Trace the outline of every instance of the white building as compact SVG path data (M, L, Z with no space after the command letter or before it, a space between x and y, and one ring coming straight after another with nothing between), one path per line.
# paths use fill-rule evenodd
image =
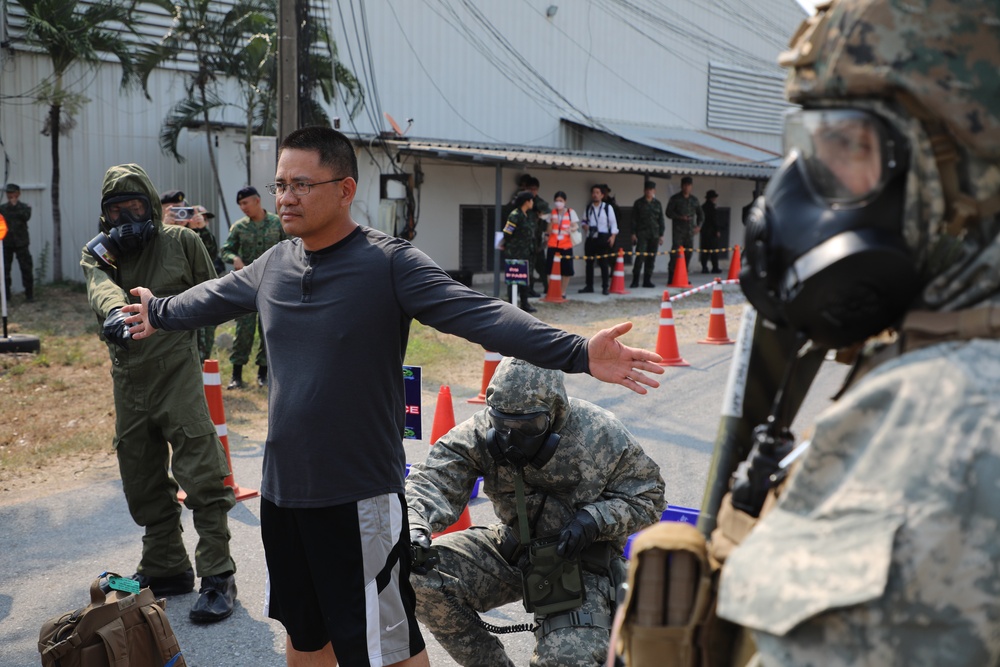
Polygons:
M608 183L627 212L647 176L658 182L658 197L665 202L683 175L693 175L698 198L711 188L719 192L719 209L731 212L728 246L741 241L740 210L773 171L779 158L783 76L775 60L806 13L794 0L346 0L324 5L313 0L313 16L329 22L341 61L354 72L365 90L366 106L353 120L338 99L330 113L340 118L340 129L357 140L362 180L353 213L358 221L397 234L412 220L416 234L413 240L445 269L484 274L494 267L492 244L497 202L507 203L525 171L541 180L541 195L549 201L556 189L568 192L570 207L584 209L591 184ZM63 272L70 279L80 279L79 248L96 233L101 177L108 166L126 161L143 164L159 189L182 188L191 201L222 212L208 163L204 131L185 132L180 150L189 159L182 165L159 153L158 134L166 110L183 96L183 68L158 71L151 80L150 99L118 91L119 67L110 63L94 72L76 72L90 100L78 114L76 127L62 141ZM19 42L23 22L16 2L1 0L0 139L5 161L4 180L20 183L24 200L33 205L32 250L38 265L51 234L49 137L41 135L46 111L23 97L51 71L47 60ZM214 129L210 140L220 147L223 195L232 221L240 216L233 195L246 181L234 115L216 119L234 129ZM253 184L260 188L272 178L274 141L263 137L255 144ZM168 17L150 13L143 18L143 35L165 33ZM221 242L227 229L224 220L217 230ZM388 116L395 117L400 134L391 127Z

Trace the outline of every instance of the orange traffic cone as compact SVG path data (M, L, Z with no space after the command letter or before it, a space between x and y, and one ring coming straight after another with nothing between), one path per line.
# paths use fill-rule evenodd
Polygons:
M433 423L431 431L430 444L432 445L442 436L454 427L456 424L450 387L446 385L442 385L439 390Z
M429 444L433 445L442 436L452 429L456 424L452 399L449 386L444 385L440 388L435 411L434 420L431 432L431 440ZM432 535L432 540L442 534L463 530L473 525L467 504L458 520L443 531Z
M210 415L224 449L229 474L224 480L224 484L232 488L237 501L242 501L260 496L259 491L249 488L241 488L235 481L233 473L228 438L228 431L225 416L218 360L205 360L203 367L203 375L204 389ZM178 492L178 500L183 502L186 495L182 490Z
M552 271L549 276L548 287L546 294L542 301L553 303L563 303L567 301L562 295L561 257L561 254L557 252L553 257Z
M631 293L625 287L624 250L620 248L618 253L609 291L611 294L626 294Z
M475 397L466 402L476 404L485 404L486 390L499 363L502 359L502 355L494 352L486 351L485 354L483 375L481 388L481 392Z
M721 345L734 344L735 341L728 338L725 318L725 314L722 291L722 285L720 279L715 279L712 296L708 335L708 337L704 340L698 342L702 344L710 344Z
M739 245L735 245L734 250L727 277L728 280L738 279L741 268L741 253Z
M662 359L659 365L664 366L690 366L680 355L678 347L669 291L664 290L661 303L660 324L657 337L656 352Z
M685 252L685 248L681 245L677 251L678 255L672 280L667 287L684 288L688 288L692 287L689 281L686 263Z

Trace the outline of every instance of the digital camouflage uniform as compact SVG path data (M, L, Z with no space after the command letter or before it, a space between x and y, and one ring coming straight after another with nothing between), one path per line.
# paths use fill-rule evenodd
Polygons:
M762 664L805 667L851 665L995 665L1000 663L1000 416L1000 274L996 269L1000 246L996 199L1000 189L1000 36L996 3L938 0L908 2L840 2L813 18L783 62L794 69L787 87L790 101L874 109L909 139L911 167L907 175L903 234L926 286L900 326L898 343L869 348L859 368L872 367L818 420L811 445L775 507L726 561L721 580L719 615L753 629ZM942 173L957 157L965 210L978 205L982 214L949 231L958 211ZM883 97L889 88L907 91L938 124L924 122ZM936 160L928 132L945 131L957 149L943 162ZM871 352L888 357L879 366Z
M654 197L650 202L644 196L634 202L632 212L633 233L636 237L636 257L633 269L633 283L638 283L641 274L645 283L650 283L660 242L665 233L665 225L663 209L660 201Z
M242 217L233 224L229 231L229 235L221 253L224 262L232 265L234 257L239 257L246 266L274 245L287 238L277 214L265 212L265 219L260 222L254 222L247 216ZM258 315L250 314L236 319L236 331L231 354L231 364L242 366L248 363L254 340L254 329L258 331L259 346L255 360L256 366L267 367L266 346Z
M609 616L614 614L615 580L624 573L623 546L629 535L657 521L665 507L664 484L658 468L614 414L585 401L566 397L561 372L541 369L507 357L498 365L487 391L487 404L506 413L550 412L553 432L562 436L554 455L540 470L530 466L524 469L526 503L533 538L558 534L579 508L588 511L599 525L598 541L590 549L609 549L613 555L611 571L584 566L585 601L581 610ZM430 449L425 463L414 465L406 482L409 525L439 531L455 522L467 503L476 477L484 477L483 489L501 522L488 527L476 527L438 537L433 543L439 549L440 565L426 575L410 575L417 597L417 615L456 661L465 666L497 667L512 665L499 640L473 621L474 615L523 598L516 553L505 559L499 545L511 539L516 546L518 529L513 468L497 465L485 442L490 423L484 410L442 436ZM568 667L601 665L607 653L609 630L599 627L564 627L539 638L530 665Z
M672 222L672 250L669 263L669 270L670 282L673 281L674 272L680 247L684 247L685 263L689 270L694 242L694 230L702 225L704 221L704 214L697 197L692 193L686 198L681 191L671 196L668 201L665 214ZM689 216L690 220L682 220L684 216Z
M8 231L2 242L4 255L4 274L6 294L9 300L11 293L11 275L13 260L17 259L21 274L23 288L27 299L33 299L33 262L29 247L30 243L28 224L32 211L29 205L19 200L13 207L6 201L0 205L0 213L6 220ZM0 197L5 196L0 192Z
M108 342L115 400L115 445L125 496L134 521L145 528L139 572L155 578L179 574L191 566L182 538L181 507L177 500L178 482L186 493L185 505L193 511L194 525L199 537L195 555L195 569L201 577L236 571L230 554L227 512L235 503L232 489L222 483L228 472L225 454L208 410L194 332L161 332L145 341L130 343L127 350ZM103 271L85 248L80 262L86 278L89 303L101 323L113 309L139 301L127 291L141 285L162 296L175 295L216 275L209 256L197 235L185 227L163 224L159 195L143 170L136 165L123 165L109 170L102 185L102 197L114 193L139 193L149 197L157 234L136 254L119 257L117 271ZM111 230L102 218L101 231Z

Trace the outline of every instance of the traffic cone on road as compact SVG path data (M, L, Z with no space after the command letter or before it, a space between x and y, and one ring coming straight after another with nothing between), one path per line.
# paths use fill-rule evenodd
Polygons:
M446 385L442 385L439 390L431 434L430 444L434 444L438 439L454 427L456 423L450 387Z
M662 359L659 365L666 366L689 366L689 363L682 358L679 353L669 292L664 290L661 303L660 324L657 337L656 352Z
M619 249L609 291L612 294L617 294L621 295L631 293L625 287L624 250L620 248Z
M442 436L456 426L450 387L443 385L439 391L431 434L431 446ZM443 531L432 535L432 539L444 534L463 530L473 525L467 504L458 520Z
M708 337L698 343L704 344L727 345L736 342L728 338L725 318L725 314L722 291L722 285L720 280L716 278L713 289L710 313Z
M229 474L224 480L224 484L232 488L237 501L242 501L260 496L259 491L249 488L242 488L235 482L232 467L221 385L221 379L218 360L205 360L203 367L203 379L205 395L211 418L224 449ZM178 500L183 502L186 496L182 489L178 494Z
M741 268L741 253L739 245L735 245L734 250L727 277L727 280L731 280L738 279Z
M495 352L486 351L485 354L483 375L481 388L481 392L475 397L466 402L476 404L485 404L486 390L499 363L502 359L502 355Z
M672 280L667 287L680 288L688 288L692 287L689 281L685 255L685 248L681 245L677 251L678 255Z
M550 276L549 274L548 288L542 301L552 303L563 303L567 301L562 294L561 258L561 254L557 252L554 256Z

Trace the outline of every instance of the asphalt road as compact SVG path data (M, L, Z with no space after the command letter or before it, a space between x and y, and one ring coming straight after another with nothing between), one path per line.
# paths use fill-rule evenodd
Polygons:
M104 479L70 491L56 488L41 498L0 507L0 666L21 667L40 664L36 646L39 628L46 619L87 604L89 582L106 569L130 575L139 559L142 532L130 519L118 479ZM584 398L615 412L662 468L669 503L693 508L700 504L718 422L719 409L733 346L682 345L682 355L691 365L685 368L667 368L660 388L643 397L585 376L566 376L569 395ZM248 500L231 511L232 548L238 567L239 601L233 617L211 627L190 625L186 614L197 598L195 593L168 599L168 614L190 667L251 665L279 667L284 664L285 635L279 624L263 617L264 563L259 534L259 500ZM258 488L260 478L263 443L230 431L231 452L236 480L242 487ZM795 424L800 432L826 404L844 375L844 367L827 364L822 370ZM504 642L515 664L527 666L533 642L530 634L505 635ZM518 605L510 605L485 615L486 620L498 626L531 620ZM494 519L488 500L481 495L470 504L473 521L484 525ZM429 633L425 633L433 665L455 665ZM481 407L466 403L469 396L454 396L453 404L459 423ZM425 457L427 442L406 442L407 460L415 463ZM193 554L196 538L189 511L184 511L185 541ZM435 406L425 404L423 429L429 435ZM737 323L729 322L731 337L736 335Z

